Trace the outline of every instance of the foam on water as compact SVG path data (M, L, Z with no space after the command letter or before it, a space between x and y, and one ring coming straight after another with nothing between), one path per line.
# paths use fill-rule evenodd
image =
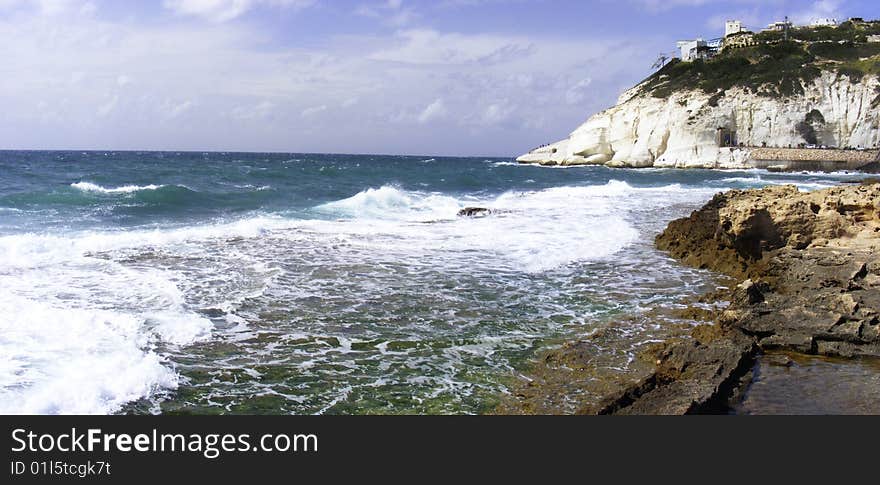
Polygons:
M314 209L318 212L341 217L368 219L409 220L417 221L432 217L441 218L449 218L454 217L460 207L459 201L452 197L435 194L405 191L393 186L383 186L376 189L371 188L345 199L320 205Z
M655 251L649 242L670 218L685 215L721 189L775 183L830 184L836 177L743 171L729 173L612 171L594 166L568 173L511 168L512 160L449 161L441 157L417 163L426 157L358 160L279 157L275 165L248 156L206 168L199 159L188 166L199 180L157 175L180 165L171 153L167 165L147 179L158 185L131 185L124 169L111 178L83 161L71 201L66 178L22 195L8 188L5 200L35 217L28 230L9 223L0 240L0 312L11 317L0 320L0 413L106 413L154 409L198 411L220 407L229 412L475 412L485 398L504 390L500 380L547 340L595 330L611 312L637 312L700 291L707 274L679 266ZM623 326L620 332L633 340L608 352L622 357L607 365L623 370L633 357L632 347L657 339L656 321ZM163 207L128 225L126 207L161 198ZM83 217L80 225L40 226L55 209ZM491 215L472 218L456 216L465 207L489 207ZM84 180L116 180L104 187ZM183 183L194 185L183 197Z
M290 227L293 222L276 216L258 216L237 221L167 229L120 231L81 231L63 235L29 233L0 236L0 267L27 267L51 264L66 261L84 254L115 250L129 247L160 246L183 243L187 241L227 237L254 237L274 228Z
M496 197L483 199L473 196L457 198L430 193L407 191L391 186L365 190L349 198L319 206L317 211L348 218L342 221L314 221L308 226L317 231L347 234L356 237L359 244L371 245L378 251L441 249L451 251L482 251L507 261L516 269L532 273L553 269L573 262L603 259L613 255L635 241L638 235L628 211L667 204L671 193L688 194L688 199L710 191L682 189L680 185L652 188L634 188L625 182L613 180L604 185L552 188L539 191L508 192ZM468 206L481 206L494 210L493 216L472 219L456 217L457 211Z
M578 262L605 260L632 244L640 237L633 213L663 206L679 198L690 200L703 197L701 190L683 189L680 185L639 189L617 180L602 185L566 186L534 191L510 191L496 196L456 195L408 190L387 185L315 207L314 214L319 217L294 220L266 214L232 221L156 230L78 232L0 236L0 287L6 290L0 309L17 315L5 321L0 344L9 359L0 366L0 411L25 413L113 413L126 403L143 398L155 399L174 389L182 382L168 356L167 346L182 347L211 337L215 324L196 311L200 308L217 308L226 314L221 320L234 326L230 332L247 332L248 338L230 337L232 341L247 341L254 336L246 330L253 317L246 319L234 313L247 299L260 298L278 273L275 266L291 258L291 247L305 252L293 257L311 259L310 251L335 247L339 254L321 253L327 272L350 257L379 271L389 264L464 274L477 269L539 274ZM408 384L436 386L424 400L443 393L467 395L474 391L453 377L457 364L470 359L489 360L501 349L528 349L527 342L541 336L537 333L514 331L509 337L486 335L441 349L434 357L398 353L410 365L441 374ZM312 354L298 369L312 373L312 365L353 365L338 357L371 341L363 338L351 339L335 334L337 345ZM328 295L325 289L298 286L309 281L275 287L282 299L340 297L347 305L358 305L355 294L382 292L379 283L363 282L366 286L352 294ZM484 206L494 210L493 215L481 218L456 217L461 207ZM339 389L323 410L347 397L350 386ZM341 273L337 292L351 277ZM459 319L455 311L442 318ZM303 401L304 397L290 394L289 399Z
M177 387L179 377L165 364L164 359L150 349L150 336L142 331L142 320L136 316L109 310L78 309L17 296L3 292L0 296L0 311L5 316L0 321L0 341L3 357L0 361L0 414L93 414L114 412L127 402Z
M196 311L180 288L192 283L181 275L179 263L167 269L119 263L133 247L137 254L152 256L166 248L177 254L201 255L206 240L259 236L269 227L284 226L279 218L258 217L235 222L166 230L117 232L85 232L62 235L20 234L0 237L0 312L7 316L0 323L0 413L51 413L100 414L114 412L127 402L157 395L177 387L180 379L163 353L155 347L184 346L209 338L215 325ZM207 303L230 310L244 298L227 289ZM264 268L255 268L254 273L267 273Z
M86 192L91 192L109 194L131 193L144 190L156 190L164 187L164 185L156 185L152 184L143 186L133 185L127 185L111 188L106 188L96 184L82 181L82 182L71 183L71 187Z
M818 190L835 186L836 183L829 181L811 181L807 179L801 178L774 179L766 180L759 176L753 177L730 177L722 179L718 181L724 185L740 185L746 188L759 188L768 185L793 185L797 186L799 190L806 191Z

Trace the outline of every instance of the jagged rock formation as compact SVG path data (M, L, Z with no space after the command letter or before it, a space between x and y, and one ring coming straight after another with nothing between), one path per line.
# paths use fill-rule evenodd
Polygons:
M880 356L880 221L880 184L838 187L810 193L801 193L793 186L771 187L755 191L734 191L719 195L689 218L675 221L657 238L657 246L688 264L720 271L746 280L739 290L747 293L745 297L734 298L735 305L719 317L721 324L735 327L754 337L762 347L783 347L801 352L848 356L857 355Z
M813 192L800 192L793 185L722 193L688 217L671 222L656 240L657 247L687 264L731 275L739 281L727 294L709 296L709 300L726 299L730 304L708 316L714 323L701 325L686 335L651 346L635 369L641 375L633 382L620 384L619 390L603 389L604 397L584 402L576 411L591 414L678 414L723 411L742 389L761 350L780 349L810 354L848 357L857 356L880 357L880 183L866 183L861 185L841 186ZM504 412L559 412L554 403L564 400L555 394L562 390L568 395L589 395L587 390L574 390L558 385L565 379L571 380L571 368L593 379L581 381L584 386L595 386L595 370L590 370L592 339L603 337L601 333L550 352L537 367L534 380L517 393L517 400L500 408Z
M750 370L760 349L784 349L818 355L880 357L880 222L880 185L876 184L837 187L810 193L801 193L792 186L722 193L689 217L672 222L657 239L657 246L687 263L742 277L749 276L731 291L729 306L717 315L715 325L696 327L689 339L672 340L655 348L651 358L656 358L656 370L634 387L612 397L600 412L677 414L682 413L717 411L735 394Z

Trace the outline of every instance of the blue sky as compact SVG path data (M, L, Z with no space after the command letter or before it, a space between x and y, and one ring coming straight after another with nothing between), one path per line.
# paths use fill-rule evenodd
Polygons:
M677 39L720 36L725 18L739 18L755 29L786 15L803 24L817 17L880 17L880 1L858 0L606 0L590 1L514 0L385 0L341 1L319 0L0 0L0 104L0 149L144 149L273 151L503 156L518 154L540 144L563 138L591 114L612 105L619 93L650 73L650 66L660 52L672 52Z

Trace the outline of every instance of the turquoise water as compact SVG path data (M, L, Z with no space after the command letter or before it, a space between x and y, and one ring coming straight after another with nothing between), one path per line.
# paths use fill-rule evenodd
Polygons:
M794 182L807 191L860 176L847 174L772 174L760 171L617 170L597 167L563 169L520 166L507 159L285 154L131 152L6 152L0 152L0 313L0 411L14 413L478 413L490 409L541 350L623 318L714 288L715 280L705 272L681 267L652 248L651 241L670 219L688 214L720 190ZM625 339L606 351L620 356L617 364L624 373L637 348L662 334L662 323L634 324ZM490 217L458 218L457 211L469 205L497 209Z

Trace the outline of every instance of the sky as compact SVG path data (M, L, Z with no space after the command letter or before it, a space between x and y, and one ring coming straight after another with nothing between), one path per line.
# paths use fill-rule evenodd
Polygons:
M619 94L648 75L659 54L674 52L676 39L720 37L726 19L742 19L753 31L787 15L800 24L816 18L880 17L878 0L599 0L595 1L511 0L0 0L0 149L262 151L312 153L362 153L473 156L515 156L541 144L562 139L592 114L613 105Z

